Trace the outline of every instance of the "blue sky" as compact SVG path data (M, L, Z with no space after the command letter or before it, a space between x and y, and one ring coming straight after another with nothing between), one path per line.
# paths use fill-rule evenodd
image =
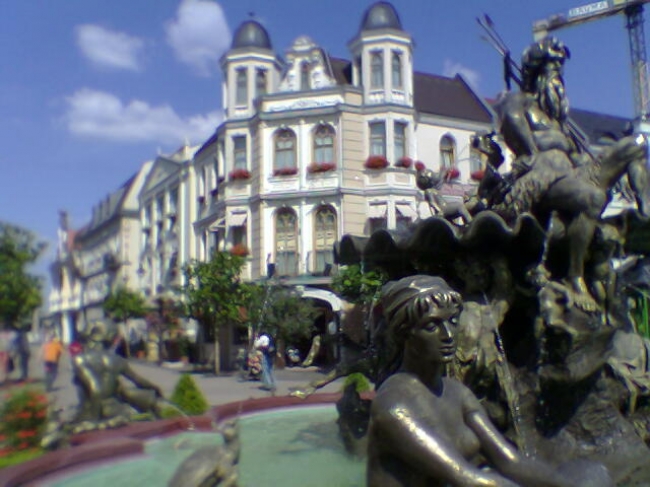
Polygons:
M336 57L348 58L347 42L356 35L364 10L374 2L363 0L270 0L146 0L110 2L103 0L2 0L0 10L0 219L29 228L51 245L37 269L43 272L53 255L59 208L69 211L72 227L80 227L89 219L92 206L128 179L144 161L155 158L159 151L172 152L186 140L201 144L221 121L219 56L228 48L233 30L252 13L268 29L275 51L282 55L296 37L306 34ZM415 39L414 67L419 71L448 75L462 72L482 96L494 97L503 87L499 55L482 39L475 17L488 13L516 57L532 41L531 22L589 2L578 0L393 0L404 27ZM572 106L628 117L633 117L629 48L623 17L617 16L557 32L573 53L566 70L567 90Z

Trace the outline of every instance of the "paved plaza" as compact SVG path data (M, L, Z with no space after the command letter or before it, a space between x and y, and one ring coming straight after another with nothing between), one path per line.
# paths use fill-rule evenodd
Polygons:
M208 373L194 373L193 377L211 405L216 405L253 398L269 397L271 392L260 389L260 381L249 381L241 380L239 374L227 372L219 376ZM72 377L72 369L69 355L65 354L61 359L58 377L54 385L54 391L48 394L58 409L63 409L65 417L69 417L73 412L77 404L77 395L71 381ZM139 374L159 385L166 397L170 397L176 383L184 370L179 368L174 364L167 364L159 365L135 359L131 359L130 363L133 369ZM274 369L277 387L276 396L288 395L291 388L303 386L315 379L321 378L325 375L313 366L308 368L287 368L282 370ZM42 380L44 376L42 362L39 348L33 348L30 362L30 379ZM339 379L320 390L322 392L337 392L341 390L343 379Z

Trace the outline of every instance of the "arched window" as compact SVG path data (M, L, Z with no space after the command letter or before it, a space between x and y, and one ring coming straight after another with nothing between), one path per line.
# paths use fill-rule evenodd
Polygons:
M331 266L333 262L333 247L337 239L337 217L334 209L328 206L318 208L315 215L314 240L314 271L321 274L325 271L328 264Z
M296 213L290 209L281 209L276 213L275 230L276 239L275 248L276 271L279 276L292 276L297 274L298 254L298 243L297 220Z
M440 165L441 169L448 168L455 166L455 143L452 137L448 136L443 136L440 142Z
M258 69L256 73L256 95L259 96L263 95L267 93L267 87L266 70Z
M248 101L247 72L245 68L241 68L236 70L236 99L235 101L237 106L247 105Z
M383 67L383 57L381 52L375 52L371 54L371 88L383 88L384 84Z
M392 88L397 89L401 89L403 86L402 73L402 69L401 56L398 52L393 52L391 62L392 84Z
M282 129L276 133L275 140L275 148L274 171L292 168L296 168L296 138L294 132L288 129Z
M300 75L301 83L300 90L310 90L310 68L308 62L303 62L300 67Z
M314 158L313 162L320 163L326 162L330 163L335 161L334 152L334 143L335 133L333 128L328 125L319 125L314 134L314 145L313 149L314 153Z
M483 169L483 164L482 159L481 152L474 148L470 148L470 173L474 173Z

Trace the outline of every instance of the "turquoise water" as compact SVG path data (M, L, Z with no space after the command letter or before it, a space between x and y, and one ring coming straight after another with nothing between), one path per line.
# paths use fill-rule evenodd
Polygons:
M242 449L239 467L241 485L248 487L357 487L365 484L365 463L361 460L350 458L344 450L336 424L337 412L333 406L319 406L266 412L244 417L240 420ZM185 432L172 437L146 442L146 455L95 467L49 484L53 487L124 487L165 486L178 466L198 447L222 443L220 435L202 432Z

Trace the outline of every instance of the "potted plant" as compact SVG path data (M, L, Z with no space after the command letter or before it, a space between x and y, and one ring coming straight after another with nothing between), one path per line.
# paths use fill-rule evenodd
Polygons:
M333 162L313 162L307 167L307 171L312 174L316 173L320 173L332 171L336 168L336 164Z
M289 176L296 175L298 171L298 167L286 167L282 168L277 168L273 170L273 176Z
M367 169L383 169L387 167L389 163L386 157L382 155L372 155L367 158L363 166Z
M416 171L421 172L425 170L426 168L425 164L421 161L416 161L415 163L415 167Z
M473 171L470 175L471 180L480 181L484 178L485 174L485 170L484 169L480 169L480 170Z
M238 168L240 169L235 169L230 172L229 174L229 178L231 181L238 180L246 180L250 178L251 174L247 169L246 169Z
M405 168L406 169L410 168L413 164L413 160L409 157L405 156L400 158L399 158L397 162L394 163L395 167Z
M445 178L448 182L452 180L457 179L460 177L460 173L459 169L454 166L447 168L445 172Z
M238 243L231 248L230 251L231 254L236 256L245 257L249 255L249 251L247 247L244 244Z

